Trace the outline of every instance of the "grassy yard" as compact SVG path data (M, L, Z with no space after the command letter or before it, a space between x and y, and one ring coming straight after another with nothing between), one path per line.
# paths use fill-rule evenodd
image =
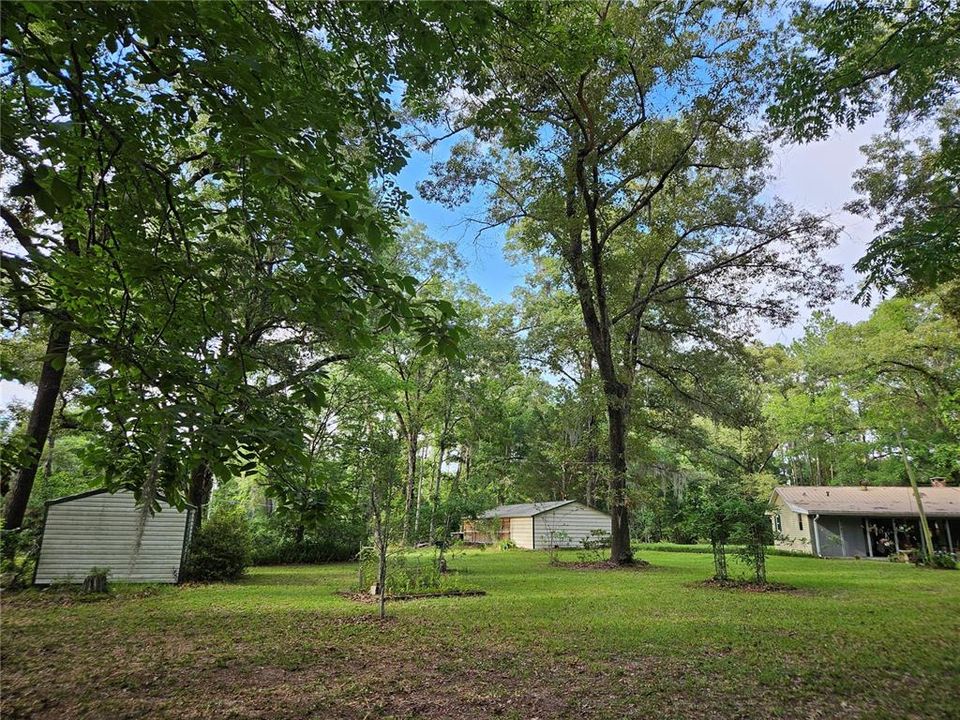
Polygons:
M3 718L426 718L811 718L960 718L960 572L938 572L880 562L774 557L769 560L769 579L798 586L799 593L751 593L694 586L712 572L709 555L644 551L653 568L643 571L601 571L552 568L543 553L474 551L454 561L468 583L487 591L484 597L421 600L391 605L387 623L376 622L374 606L356 604L335 594L355 581L353 565L258 568L241 584L162 588L146 592L120 591L115 598L94 603L57 604L35 591L5 597L2 607Z

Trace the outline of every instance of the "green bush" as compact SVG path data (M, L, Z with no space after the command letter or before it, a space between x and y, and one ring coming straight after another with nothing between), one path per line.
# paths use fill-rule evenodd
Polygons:
M457 576L441 573L437 556L417 553L408 553L402 549L389 552L387 558L386 590L388 595L398 595L441 592L455 590L462 590ZM379 561L378 555L373 547L364 547L359 554L360 563L358 585L361 592L366 592L377 581Z
M31 528L24 528L19 530L5 531L0 531L0 587L5 590L21 589L29 586L32 582L34 569L38 554L39 531Z
M702 554L710 554L712 550L711 546L707 544L686 545L666 543L632 542L631 547L635 555L650 551ZM819 559L816 555L799 551L772 547L768 547L766 552L767 556L777 556ZM728 549L735 552L739 546L735 544L731 544Z
M241 577L250 561L250 535L246 517L235 512L223 512L214 515L206 520L191 541L184 577L189 580L207 582L233 581Z
M363 540L365 531L362 524L342 523L330 523L307 535L298 543L286 522L275 516L258 516L250 522L251 540L251 565L310 564L349 561L356 557L357 552Z
M930 566L934 568L943 569L951 569L956 570L958 567L958 563L956 557L949 553L942 551L937 551L930 557Z
M610 532L605 530L595 529L590 531L590 535L582 540L582 551L578 553L578 561L587 563L589 562L596 563L607 561L612 541L612 537Z

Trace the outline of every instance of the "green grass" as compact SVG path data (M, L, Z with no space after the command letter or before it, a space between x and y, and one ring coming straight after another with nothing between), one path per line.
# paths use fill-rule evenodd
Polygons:
M352 602L335 594L356 582L355 565L257 568L240 584L168 587L147 593L125 590L103 602L58 604L36 590L4 598L2 610L3 717L338 718L575 718L958 718L960 709L960 572L933 571L883 562L829 561L774 556L769 562L769 579L797 586L798 593L752 593L695 586L711 574L711 558L705 554L644 551L653 568L639 571L593 571L551 567L545 554L521 551L473 551L453 561L469 583L489 593L482 597L433 599L391 604L386 624L374 619L375 607Z

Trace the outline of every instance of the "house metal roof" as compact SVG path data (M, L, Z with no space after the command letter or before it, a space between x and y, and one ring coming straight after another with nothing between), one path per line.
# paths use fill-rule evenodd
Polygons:
M561 501L557 501L503 505L494 508L483 512L477 517L484 519L511 517L532 517L557 508L576 502L575 500L565 500Z
M781 486L774 489L772 501L778 496L794 512L809 514L840 515L919 516L911 487L812 486ZM951 516L960 517L960 487L922 487L920 492L924 509L928 516Z

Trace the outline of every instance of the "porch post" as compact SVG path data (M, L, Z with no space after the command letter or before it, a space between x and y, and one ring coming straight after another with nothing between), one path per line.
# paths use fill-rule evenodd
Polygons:
M817 521L819 514L813 516L809 516L811 529L813 535L814 547L816 556L822 557L820 550L819 537Z

